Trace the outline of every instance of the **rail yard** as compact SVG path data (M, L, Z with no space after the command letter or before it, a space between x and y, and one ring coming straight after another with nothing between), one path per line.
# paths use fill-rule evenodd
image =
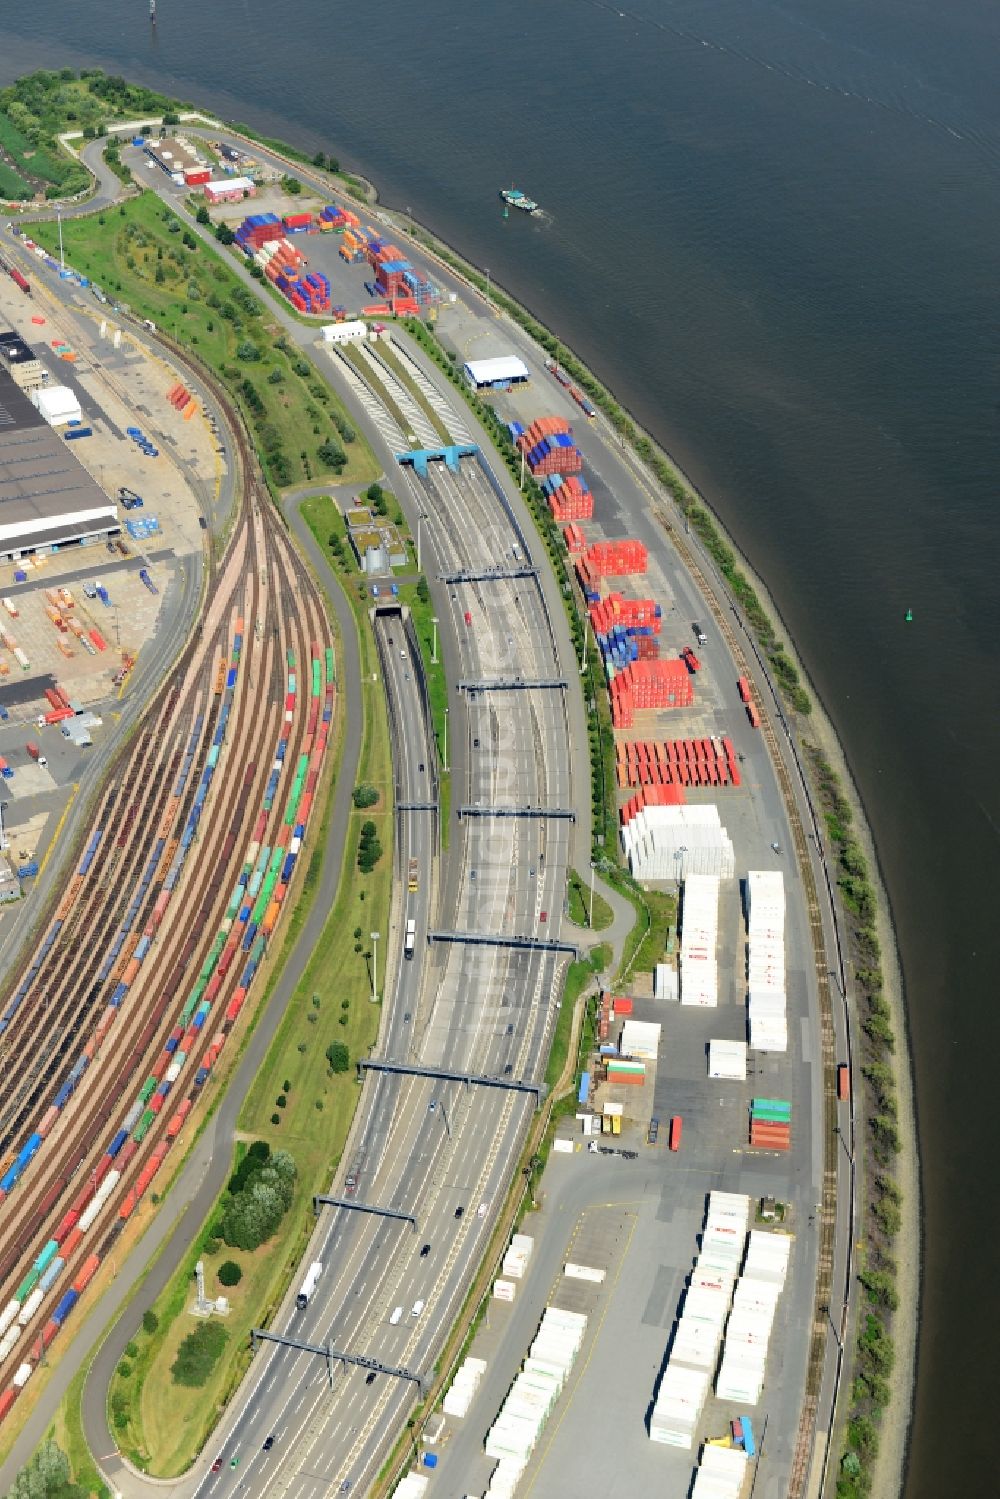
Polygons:
M142 1202L187 1122L239 1020L278 923L309 825L336 704L333 648L323 607L308 573L268 508L247 501L218 571L202 626L149 709L99 797L75 872L0 1012L0 1052L7 1075L16 1078L0 1112L0 1240L0 1420L8 1414Z

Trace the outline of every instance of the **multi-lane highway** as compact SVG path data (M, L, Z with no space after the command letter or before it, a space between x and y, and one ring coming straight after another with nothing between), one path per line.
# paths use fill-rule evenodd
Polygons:
M361 1203L415 1216L416 1226L346 1207L325 1207L310 1253L325 1269L307 1308L289 1311L275 1329L298 1341L324 1346L426 1376L478 1262L535 1103L535 1094L503 1085L539 1079L558 995L557 970L565 955L535 944L559 939L571 824L526 813L571 807L565 693L545 603L534 575L510 576L529 548L474 458L455 473L436 463L419 486L426 545L438 574L449 579L450 619L444 630L459 691L451 716L453 737L463 736L465 782L454 798L474 811L459 823L444 882L435 869L436 818L424 808L434 791L434 766L414 652L398 614L381 614L375 623L394 732L398 801L418 809L399 813L398 859L401 878L379 1059L489 1077L501 1087L404 1074L369 1073L338 1189ZM257 1355L241 1408L200 1487L208 1497L241 1491L314 1495L370 1482L418 1392L415 1384L395 1375L335 1364L331 1389L324 1358L292 1348L266 1344ZM417 947L412 961L401 956L399 936L408 918L416 921ZM418 859L418 890L411 893L406 876L410 858Z

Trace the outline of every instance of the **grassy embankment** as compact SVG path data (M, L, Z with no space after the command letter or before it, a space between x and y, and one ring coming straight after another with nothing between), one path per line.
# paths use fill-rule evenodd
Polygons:
M75 129L88 139L103 135L106 123L152 113L174 119L179 105L157 92L90 69L79 74L66 67L58 71L40 71L24 77L0 91L0 197L27 202L38 196L48 200L65 198L87 190L91 180L89 172L58 144L57 135Z
M613 911L598 891L594 890L592 903L593 919L592 923L590 918L591 906L591 894L589 881L583 878L576 870L570 869L567 878L567 903L569 920L577 926L599 931L605 930L613 923Z
M351 599L359 629L365 721L358 777L380 792L376 806L352 812L337 898L312 957L240 1113L240 1137L266 1140L273 1150L287 1150L295 1160L299 1175L295 1199L275 1238L252 1253L227 1248L212 1232L220 1216L218 1204L209 1214L184 1260L152 1309L158 1325L150 1334L137 1328L133 1354L125 1356L126 1375L117 1374L110 1393L116 1435L123 1449L138 1466L164 1477L183 1472L203 1445L226 1399L248 1365L248 1329L269 1320L300 1257L312 1227L312 1194L326 1187L342 1151L356 1105L357 1089L353 1066L346 1073L332 1074L325 1053L330 1042L344 1042L352 1062L368 1050L377 1030L378 1010L370 1004L369 931L386 929L392 876L391 770L384 699L372 675L378 662L361 599ZM223 1324L228 1336L225 1350L203 1386L194 1390L175 1383L169 1372L180 1342L196 1324L183 1310L191 1298L193 1265L199 1257L205 1261L209 1294L228 1294L233 1311ZM362 821L374 821L384 851L373 873L365 877L355 867ZM244 1274L238 1286L224 1289L217 1280L218 1267L226 1259L236 1260ZM286 955L306 920L305 902L297 904L281 951ZM303 513L319 539L323 538L322 500L304 502ZM305 881L314 890L319 877L325 823Z
M879 1422L891 1399L895 1352L892 1335L893 1315L899 1308L893 1242L902 1228L903 1193L895 1172L895 1159L902 1147L898 1121L898 1100L894 1064L895 1042L890 1005L886 999L878 935L876 899L864 853L853 831L853 814L837 775L819 748L806 746L837 868L837 885L847 914L849 957L852 962L861 1034L855 1039L855 1068L860 1070L865 1086L855 1086L856 1149L862 1150L865 1163L862 1203L859 1213L858 1276L866 1299L859 1321L844 1432L838 1433L842 1446L836 1492L839 1499L860 1499L869 1492L879 1444Z
M62 224L66 260L106 292L189 347L221 378L241 408L258 450L265 473L275 490L328 477L343 483L367 484L379 473L373 454L348 421L345 410L319 373L268 319L268 306L245 286L214 250L202 243L156 195L148 191L116 207ZM57 226L48 223L33 226L32 237L52 251L58 244Z

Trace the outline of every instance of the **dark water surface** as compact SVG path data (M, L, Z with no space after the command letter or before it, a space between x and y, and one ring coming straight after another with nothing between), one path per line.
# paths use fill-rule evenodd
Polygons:
M841 735L874 828L899 934L915 1056L924 1186L926 1274L909 1498L996 1491L993 1344L1000 1322L999 1203L990 1166L1000 1141L996 1058L1000 1053L1000 382L997 247L1000 243L1000 7L982 0L509 0L504 6L443 0L366 7L311 0L279 8L262 0L160 0L158 33L151 38L146 0L52 0L0 10L0 80L37 66L101 64L354 164L538 311L677 455L767 581ZM495 190L513 179L546 206L546 223L501 222Z

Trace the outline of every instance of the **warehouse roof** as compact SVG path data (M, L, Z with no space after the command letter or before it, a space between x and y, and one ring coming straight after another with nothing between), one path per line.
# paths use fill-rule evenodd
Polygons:
M188 146L173 138L168 137L159 141L151 140L146 144L145 151L167 171L172 174L204 164Z
M490 359L469 361L463 366L469 378L477 385L486 385L513 380L526 381L529 377L529 372L526 366L519 358L512 356L504 356Z
M54 432L9 375L0 370L0 535L8 539L24 530L26 547L44 540L58 540L92 527L85 521L104 512L117 523L117 509L83 467L63 438Z

